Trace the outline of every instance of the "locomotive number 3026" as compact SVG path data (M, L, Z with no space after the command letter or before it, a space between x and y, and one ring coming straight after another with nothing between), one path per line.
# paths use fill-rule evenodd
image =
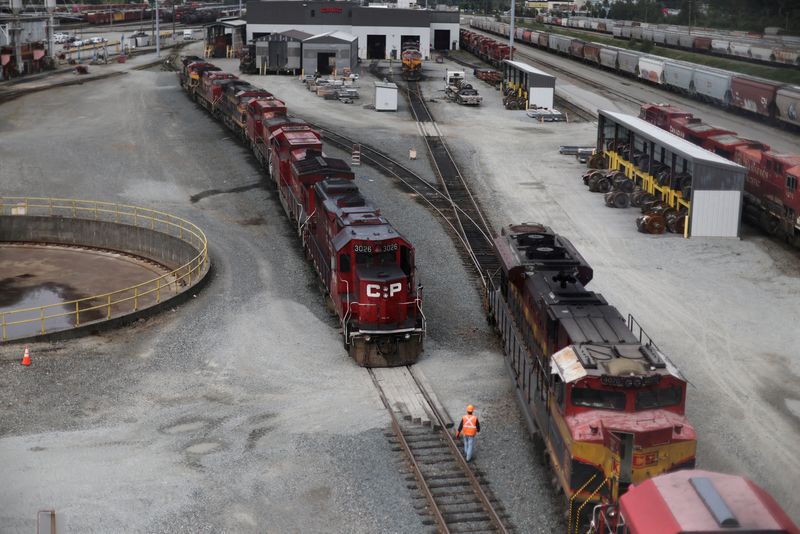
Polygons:
M375 247L375 252L383 252L396 251L399 246L395 243ZM354 247L354 251L358 253L360 252L365 253L372 253L374 248L370 245L360 245L356 244Z

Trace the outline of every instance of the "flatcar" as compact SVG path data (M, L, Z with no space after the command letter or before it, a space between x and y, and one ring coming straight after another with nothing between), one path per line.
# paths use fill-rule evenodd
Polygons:
M558 490L562 491L572 512L591 503L616 502L628 487L662 473L695 466L696 434L685 415L687 381L630 316L627 321L600 295L584 288L592 280L593 270L568 240L540 224L527 223L505 227L494 242L501 264L499 287L489 290L490 316L505 343L507 364L516 387L517 396L536 447L554 471Z
M191 97L238 136L251 149L276 186L281 205L295 228L320 280L320 284L340 322L345 349L359 365L370 367L398 366L414 363L422 352L426 327L421 298L421 287L417 285L414 247L380 213L379 209L363 197L353 182L354 174L345 161L325 155L320 132L300 119L288 116L285 104L267 91L259 89L197 57L186 57L180 74L181 85Z
M673 534L696 533L800 534L800 530L772 496L759 486L745 477L700 470L685 470L658 476L629 488L618 503L597 506L593 511L589 534Z

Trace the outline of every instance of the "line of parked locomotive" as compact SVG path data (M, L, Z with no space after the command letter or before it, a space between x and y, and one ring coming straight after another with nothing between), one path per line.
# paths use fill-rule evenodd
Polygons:
M289 116L285 104L267 91L260 89L198 57L193 56L182 59L181 84L191 98L228 127L250 148L276 185L281 204L300 237L305 252L318 274L323 292L328 296L340 322L345 348L359 365L370 367L396 366L414 363L423 349L425 321L421 306L421 288L416 285L415 250L381 214L379 209L362 196L354 182L354 174L345 161L327 156L324 152L320 133L303 120Z
M690 97L726 108L754 115L783 125L795 127L800 126L800 87L738 74L733 72L665 58L644 53L586 41L548 32L515 28L515 40L551 52L569 57L618 74L635 78ZM471 27L508 38L510 28L508 24L484 18L473 18L470 22ZM477 39L492 39L462 29L461 41L474 48ZM498 66L506 57L489 59Z
M800 247L800 196L797 191L800 180L800 154L779 154L772 151L767 144L739 137L734 131L716 127L703 122L692 114L667 104L646 104L641 107L640 118L706 149L744 166L747 170L744 192L744 202L743 217L764 229L767 233L781 238L796 247Z

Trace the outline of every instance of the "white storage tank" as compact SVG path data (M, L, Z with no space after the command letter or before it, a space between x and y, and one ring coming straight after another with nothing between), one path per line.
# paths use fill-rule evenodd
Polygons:
M396 84L388 82L375 82L375 111L397 111L398 105L398 89Z

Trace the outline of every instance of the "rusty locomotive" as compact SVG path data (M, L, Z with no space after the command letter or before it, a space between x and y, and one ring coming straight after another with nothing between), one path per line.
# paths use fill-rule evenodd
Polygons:
M381 215L380 210L363 196L354 182L354 174L346 161L325 155L320 133L305 121L288 115L285 104L267 91L257 88L198 57L185 57L179 76L182 86L191 98L224 124L244 143L249 146L276 186L281 204L294 227L340 322L345 348L359 365L369 368L413 364L422 352L426 326L421 304L421 287L417 285L414 247Z
M489 290L490 317L504 341L507 365L515 383L518 400L541 460L553 468L555 488L565 496L571 520L577 521L589 511L588 504L615 503L631 484L637 484L658 474L695 466L696 434L685 415L687 381L630 315L626 321L601 295L585 289L594 271L568 240L542 225L528 223L506 227L494 241L501 263L499 286Z

